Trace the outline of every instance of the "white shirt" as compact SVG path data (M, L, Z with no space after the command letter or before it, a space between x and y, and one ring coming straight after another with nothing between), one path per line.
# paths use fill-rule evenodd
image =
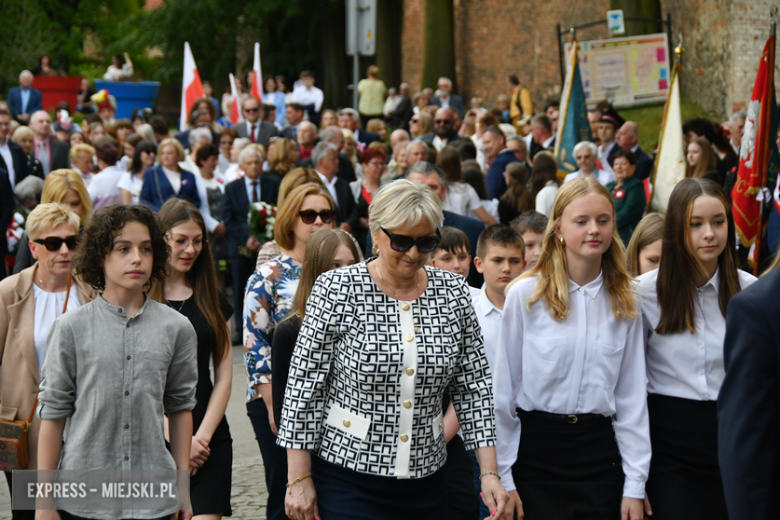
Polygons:
M544 188L541 189L537 195L535 201L535 210L540 213L541 213L547 217L549 217L559 188L557 184L553 181L548 181Z
M46 354L46 342L48 334L55 319L61 316L65 302L67 291L52 293L45 291L35 284L33 284L34 292L35 313L34 320L34 344L38 363L39 375L43 366ZM67 310L72 310L81 306L75 282L71 287L68 299Z
M569 288L570 309L568 317L560 322L553 317L542 299L534 303L529 311L527 304L539 280L538 276L519 280L510 288L505 302L493 372L497 443L498 468L502 483L508 492L516 489L511 470L516 461L521 432L521 422L515 413L517 407L530 412L535 410L557 414L598 414L615 417L613 424L625 476L623 496L643 499L651 456L648 414L646 400L645 359L643 347L641 318L618 319L613 313L610 295L600 274L594 281L582 287L570 281Z
M91 182L95 175L93 172L83 173L82 171L71 164L71 169L77 172L80 176L86 188L89 188L89 186Z
M611 165L609 164L608 159L609 154L613 147L617 146L616 140L612 144L605 148L600 144L597 149L597 154L601 164L602 169L606 170L614 176L614 171Z
M296 81L296 85L293 90L292 97L292 101L305 106L313 104L315 112L320 112L323 103L324 97L322 90L313 85L309 90L302 82L299 85Z
M487 167L487 155L483 143L482 139L478 138L475 132L470 138L474 144L477 151L477 155L476 159L480 167L481 171L485 172Z
M15 171L13 161L13 157L11 153L10 147L8 143L10 139L6 139L4 143L0 147L0 154L5 162L12 190L15 186Z
M491 216L497 220L495 221L500 221L500 218L498 210L499 204L499 200L495 198L488 200L481 200L481 205L487 212ZM468 216L475 219L480 219L473 210L470 211Z
M239 170L239 166L237 162L233 164L230 164L228 168L223 172L226 182L231 182L235 180L244 176L243 171Z
M448 140L446 139L442 139L437 135L435 135L432 140L432 144L437 151L438 152L439 152L448 144Z
M94 210L104 206L116 204L121 204L121 196L118 184L121 177L126 172L119 167L115 165L106 168L93 177L88 187L88 192L92 201Z
M703 287L697 289L694 297L695 319L695 334L686 329L679 333L660 335L654 332L659 323L661 311L658 301L656 286L658 270L653 270L638 277L646 344L648 393L701 401L716 401L725 376L723 352L725 333L725 319L720 310L718 298L719 269ZM740 285L743 290L757 279L742 270L738 271Z
M163 166L161 166L163 172L173 189L174 193L178 194L180 190L181 186L181 173L170 170Z
M117 166L126 171L129 171L130 168L132 163L132 159L128 156L124 155L117 164Z
M257 195L257 202L261 201L261 194L260 177L252 181L249 177L245 176L243 178L245 182L247 192L247 196L251 205L254 202L252 192L255 188ZM252 182L256 182L256 186L252 186Z
M184 161L179 161L179 166L181 170L185 170L190 172L197 176L201 175L200 174L200 170L196 163L193 161L189 155L186 155Z
M483 206L475 189L470 184L459 182L454 182L449 184L444 201L442 204L442 209L448 211L464 216L467 216L476 209Z
M591 177L596 179L601 184L605 186L612 182L616 181L614 174L602 169L596 168L590 175L586 175L580 169L574 172L566 175L563 182L565 183L570 181L570 180L582 177Z
M486 356L492 372L495 372L495 357L499 338L499 334L503 312L496 307L489 299L486 293L486 288L480 289L472 288L472 297L474 309L482 331L484 342Z
M316 172L332 197L337 207L339 206L339 203L336 190L335 185L338 180L338 176L335 174L332 180L328 180L328 178L319 172Z
M138 204L140 199L140 194L143 187L143 173L140 177L132 174L128 171L123 173L118 182L118 188L123 189L131 193L133 204Z

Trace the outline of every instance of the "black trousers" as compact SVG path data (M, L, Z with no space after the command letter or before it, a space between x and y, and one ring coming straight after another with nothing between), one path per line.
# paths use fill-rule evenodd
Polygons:
M287 450L276 445L276 438L271 429L266 405L261 397L247 404L247 412L253 427L263 460L265 472L265 480L268 493L268 498L266 510L266 520L287 520L284 504L288 472L287 459Z
M12 520L35 520L35 510L12 510ZM13 496L12 486L13 484L12 472L5 472L6 479L8 484L9 492L10 495Z
M543 413L517 410L523 426L516 464L511 468L518 493L522 501L526 520L619 520L624 480L622 461L614 434L611 418L601 416L572 423L551 421Z
M256 266L256 257L246 257L236 253L231 256L231 269L234 293L234 327L237 332L243 333L243 319L244 297L246 285Z
M464 442L459 435L455 435L447 445L447 461L444 468L447 476L447 520L474 520L479 518L481 501L477 490L474 485L474 465L470 454L465 448Z
M728 516L717 454L717 401L697 401L653 394L648 394L648 403L651 440L653 453L647 485L647 494L653 510L653 520L727 520Z

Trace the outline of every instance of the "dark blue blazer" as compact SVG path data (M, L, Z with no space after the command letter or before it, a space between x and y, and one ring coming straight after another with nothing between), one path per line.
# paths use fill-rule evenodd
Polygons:
M486 173L486 185L490 198L500 199L502 195L506 192L507 186L504 177L504 173L509 163L519 161L515 154L508 148L498 154Z
M26 155L23 149L17 144L9 139L8 142L13 161L14 175L14 186L16 185L29 175L34 173L30 166ZM9 169L1 155L0 157L0 168L5 169L6 173Z
M730 299L728 306L724 350L726 376L718 397L718 442L719 462L729 517L733 519L767 520L779 518L776 502L780 492L780 319L780 269L776 269Z
M637 179L642 180L649 178L652 173L654 162L652 157L640 148L638 148L635 154L637 159L636 171L634 175Z
M229 234L230 248L231 255L238 255L238 247L245 245L249 237L248 214L250 203L245 180L243 177L226 184L224 196L222 200L223 208L222 217ZM279 178L273 175L261 175L259 179L260 185L260 200L273 205L277 205L279 187L281 182Z
M8 99L7 101L12 115L15 119L22 111L22 86L10 88L8 95ZM40 91L34 88L30 87L30 95L26 109L25 114L31 114L38 110L42 110L42 95Z
M455 110L459 113L460 117L462 118L464 114L464 105L462 97L458 95L454 94L450 94L449 105L450 109ZM441 107L442 102L440 97L432 97L429 104Z
M485 228L485 224L481 221L444 210L443 213L444 217L443 226L453 227L464 232L467 236L471 245L471 250L472 262L467 280L472 287L480 288L484 281L483 275L477 272L473 264L473 260L476 256L476 247L479 236ZM365 257L368 258L374 256L372 250L373 246L371 233L368 233Z
M186 170L181 170L181 187L178 193L174 192L173 188L164 173L161 164L146 170L144 174L144 180L139 202L146 205L156 212L159 211L163 204L171 197L176 197L191 202L196 208L200 208L201 202L194 174Z
M5 257L7 253L7 243L5 235L5 231L11 223L14 213L14 198L13 193L9 179L7 170L0 168L0 228L3 232L0 242L0 281L4 278L6 274Z

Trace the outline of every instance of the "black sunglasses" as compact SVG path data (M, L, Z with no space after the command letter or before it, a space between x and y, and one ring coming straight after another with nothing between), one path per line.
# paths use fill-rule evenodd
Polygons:
M44 239L37 239L33 242L43 245L49 252L56 252L60 250L64 242L70 251L75 250L78 240L78 236L73 235L64 239L59 237L48 237Z
M304 224L314 224L318 215L324 224L329 224L334 221L335 212L332 210L324 210L320 212L317 212L313 210L305 210L298 212Z
M390 238L390 245L393 250L400 252L406 252L416 245L419 253L431 253L437 248L441 240L441 234L437 228L435 236L431 235L423 236L417 239L404 235L394 234L382 227L379 228Z

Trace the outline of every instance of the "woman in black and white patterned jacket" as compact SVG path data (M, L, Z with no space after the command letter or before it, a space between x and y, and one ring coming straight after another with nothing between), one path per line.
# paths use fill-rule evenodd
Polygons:
M449 392L461 425L466 448L476 450L482 472L482 493L494 519L502 515L507 496L496 473L495 436L491 375L484 351L482 334L471 303L469 290L463 277L424 265L440 240L439 226L443 219L440 201L428 187L400 179L381 189L370 207L370 222L375 257L365 262L325 273L318 278L307 304L306 314L292 360L277 444L288 449L289 479L285 502L287 515L297 520L446 518L447 485L443 467L446 460L442 400L445 391Z

